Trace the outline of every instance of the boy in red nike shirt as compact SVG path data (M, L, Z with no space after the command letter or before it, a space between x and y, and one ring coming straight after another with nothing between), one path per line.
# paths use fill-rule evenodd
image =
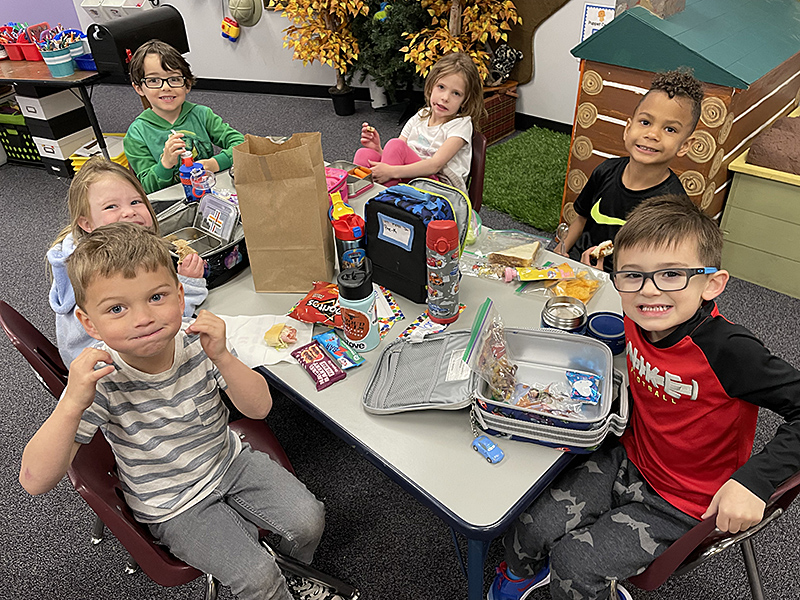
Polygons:
M625 126L623 133L624 146L628 156L608 159L595 168L574 204L576 214L565 239L553 249L558 253L590 265L589 253L601 242L612 240L632 209L647 198L669 194L685 194L682 183L669 166L676 157L684 156L690 148L692 134L699 119L703 92L701 83L686 71L671 71L655 75L650 89L643 97ZM598 261L597 267L611 272L614 262L611 256Z
M519 600L549 582L552 600L608 598L611 580L622 580L641 572L672 543L702 519L715 515L718 529L734 533L748 529L762 519L766 501L780 483L800 470L800 371L771 353L749 331L722 318L713 300L723 292L730 275L720 268L722 237L719 227L684 195L649 198L633 211L615 239L616 269L611 277L624 310L630 392L633 401L629 426L620 441L608 440L602 447L559 477L505 533L506 562L501 564L488 596L489 600ZM759 406L769 408L786 420L762 451L751 456ZM618 586L619 599L631 598L627 591Z

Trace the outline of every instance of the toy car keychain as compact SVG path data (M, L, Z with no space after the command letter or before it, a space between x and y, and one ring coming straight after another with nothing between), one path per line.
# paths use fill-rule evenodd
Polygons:
M504 452L485 435L480 435L472 441L472 448L481 455L491 464L499 463L504 457Z

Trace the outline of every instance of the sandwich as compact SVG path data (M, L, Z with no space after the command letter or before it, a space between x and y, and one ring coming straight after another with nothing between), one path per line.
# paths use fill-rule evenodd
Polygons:
M270 328L264 335L265 342L270 346L280 350L284 349L297 341L297 331L294 327L281 323L277 323Z
M608 240L598 244L590 254L591 257L596 260L612 255L614 249L612 241Z
M506 250L495 252L491 252L488 257L489 263L492 264L514 267L531 267L540 246L540 242L535 242L513 247Z
M174 248L178 258L178 264L181 264L189 255L193 254L197 254L197 251L191 247L189 241L181 239L177 239L170 242Z

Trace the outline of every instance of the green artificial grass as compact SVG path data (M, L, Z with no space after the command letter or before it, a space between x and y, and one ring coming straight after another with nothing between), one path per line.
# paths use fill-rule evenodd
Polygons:
M483 205L505 213L518 220L544 231L553 232L558 226L570 144L570 135L534 126L506 142L491 146L487 150L484 184Z

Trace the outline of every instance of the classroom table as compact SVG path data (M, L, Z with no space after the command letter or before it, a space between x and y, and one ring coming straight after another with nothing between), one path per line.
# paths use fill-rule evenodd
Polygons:
M95 84L102 76L96 71L75 71L71 76L55 78L51 75L49 69L44 61L17 61L5 60L0 62L0 83L22 83L26 84L67 88L77 88L82 102L85 108L100 149L104 157L110 160L109 155L104 137L92 105L91 98L86 88L87 84Z
M362 408L362 395L382 349L424 311L426 307L394 294L406 319L396 323L374 351L363 353L366 362L358 368L347 370L347 378L317 393L311 379L299 365L283 362L259 369L273 386L295 402L387 475L449 526L455 539L455 532L461 533L468 540L467 569L469 600L481 600L483 592L483 566L490 541L503 533L575 456L532 443L503 440L498 443L506 457L498 464L489 464L469 447L474 438L468 410L429 410L379 416L368 413ZM449 326L450 330L469 329L477 310L486 297L492 298L508 328L538 328L544 298L514 294L516 286L467 276L462 279L460 301L467 306L457 321ZM286 314L304 294L256 293L249 267L228 282L210 291L208 298L200 307L222 315ZM621 313L619 297L611 284L607 282L588 304L589 311L610 310ZM182 191L173 187L150 195L151 200L179 199ZM365 200L378 190L350 202L361 213ZM546 258L562 262L564 258L541 249ZM224 188L227 175L223 173L217 176Z

